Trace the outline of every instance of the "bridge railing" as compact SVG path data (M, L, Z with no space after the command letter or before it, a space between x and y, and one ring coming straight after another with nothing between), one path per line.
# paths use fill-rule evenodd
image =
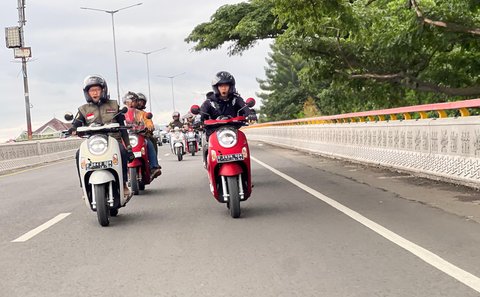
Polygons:
M82 140L78 138L70 138L68 139L58 139L35 141L28 141L17 143L0 144L0 173L11 170L63 159L73 157Z
M263 141L276 145L311 152L322 155L391 168L396 170L412 172L419 175L445 180L480 188L480 116L470 116L469 109L480 107L480 99L413 106L328 116L258 124L248 127L245 131L250 139ZM447 110L456 110L459 116L447 118ZM436 117L428 118L432 112L436 113ZM417 119L413 119L412 113L416 113Z

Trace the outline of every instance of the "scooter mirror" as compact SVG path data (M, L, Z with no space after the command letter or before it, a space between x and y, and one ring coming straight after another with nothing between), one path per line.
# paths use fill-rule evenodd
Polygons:
M153 118L153 114L149 112L146 114L146 118L148 119L152 119Z
M72 113L68 112L66 112L64 116L64 119L67 121L72 121L73 119L74 118Z
M120 113L124 114L128 112L128 107L124 106L123 108L119 110L119 114Z
M200 107L197 105L192 105L190 111L192 114L197 115L200 113Z
M256 104L256 102L254 98L248 98L246 101L246 105L251 108L252 107Z

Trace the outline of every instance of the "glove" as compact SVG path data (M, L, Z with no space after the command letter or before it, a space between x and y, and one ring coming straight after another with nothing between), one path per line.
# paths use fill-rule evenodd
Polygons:
M133 147L129 146L125 149L127 149L127 154L128 162L132 162L135 158L134 154L133 153L132 148Z
M67 136L74 135L76 135L76 128L72 126L72 127L67 130L67 132L66 130L64 134Z

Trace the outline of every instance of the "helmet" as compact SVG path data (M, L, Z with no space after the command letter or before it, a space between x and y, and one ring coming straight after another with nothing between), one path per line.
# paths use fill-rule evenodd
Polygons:
M236 92L235 87L235 80L233 76L228 72L224 71L221 71L217 73L212 81L212 88L215 95L219 95L218 85L221 84L230 84L229 95L234 93Z
M141 93L138 93L137 101L138 99L138 101L142 100L143 101L143 105L138 104L137 107L138 109L142 110L146 108L146 106L147 100L145 95Z
M176 111L172 113L172 118L176 117L180 118L180 113L177 111Z
M91 97L88 93L89 89L94 86L100 86L102 90L100 98L101 103L105 102L110 99L109 98L108 91L108 87L106 82L104 78L98 75L89 75L91 76L87 76L84 80L84 85L83 90L85 98L87 102L92 102L92 98Z
M144 94L139 92L138 94L137 92L138 98L138 100L142 100L146 102L144 103L147 103L147 99L145 95Z
M139 99L139 96L135 93L131 91L130 91L126 93L123 98L123 103L125 104L127 100L129 100L134 101Z

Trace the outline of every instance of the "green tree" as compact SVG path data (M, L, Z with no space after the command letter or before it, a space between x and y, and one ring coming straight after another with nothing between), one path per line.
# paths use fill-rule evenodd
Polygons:
M266 80L257 79L263 92L257 94L262 100L263 105L261 109L261 113L266 115L266 120L281 120L292 119L300 116L303 108L303 104L310 95L309 92L302 83L299 77L299 73L305 66L305 61L296 54L289 50L283 49L277 46L271 45L272 52L266 60L268 65L266 69Z
M311 95L316 104L324 114L462 99L480 95L480 13L480 0L458 0L454 1L432 0L251 0L251 2L221 7L213 16L211 22L197 26L186 41L197 42L195 50L218 48L225 42L232 42L230 54L237 54L253 46L258 39L275 38L275 46L299 62L300 68L296 68L296 79L278 84L273 80L276 76L285 78L278 70L276 62L267 67L267 83L260 86L264 91L265 113L274 119L300 115L306 98ZM228 26L221 26L223 16L228 15L227 11L234 13L237 18L228 19ZM272 57L282 56L281 52L273 52ZM201 31L202 27L208 27L210 31ZM213 39L214 43L201 43Z

